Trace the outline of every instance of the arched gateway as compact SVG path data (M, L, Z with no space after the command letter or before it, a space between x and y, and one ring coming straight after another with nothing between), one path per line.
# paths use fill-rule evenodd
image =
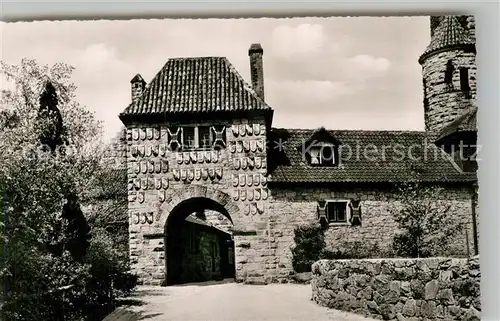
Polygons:
M165 282L168 285L183 283L225 279L235 277L234 241L232 233L234 225L230 212L237 220L240 208L230 200L228 194L203 186L198 186L197 188L185 189L177 193L176 197L160 208L158 216L158 228L164 227L165 234L164 241L164 248L166 261L165 266L166 271ZM230 229L224 229L223 221L232 225Z

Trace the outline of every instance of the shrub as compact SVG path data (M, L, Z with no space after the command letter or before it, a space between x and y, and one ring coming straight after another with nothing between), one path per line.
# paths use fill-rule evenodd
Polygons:
M311 267L314 262L320 259L321 254L325 246L325 242L322 227L318 224L314 224L310 225L297 227L294 231L295 234L294 239L296 245L292 250L292 264L295 272L299 273L306 272L311 272Z
M431 186L423 186L419 184L409 184L398 186L397 192L401 199L401 206L392 206L391 210L398 225L400 231L394 236L393 243L393 250L398 256L407 257L427 257L448 254L450 241L455 238L462 229L459 219L448 214L451 206L444 198L442 188Z
M381 249L377 242L365 242L357 240L353 241L340 241L335 243L335 246L326 246L324 230L319 224L311 224L313 225L302 226L295 229L295 235L294 239L296 245L292 250L293 257L292 262L295 273L311 272L311 267L314 262L321 259L337 260L344 259L356 259L379 258L384 258L393 257L393 253L389 250Z
M85 261L89 266L90 277L85 288L86 296L86 301L83 307L84 313L90 320L98 320L114 308L116 298L122 296L129 294L135 287L137 280L134 275L129 274L128 260L123 257L123 253L119 250L114 240L109 233L102 229L98 229L93 231L89 249Z
M381 250L379 244L376 242L365 242L357 240L355 241L343 241L336 244L335 248L328 249L324 249L321 255L321 259L360 259L375 258L386 257L391 256L389 252Z

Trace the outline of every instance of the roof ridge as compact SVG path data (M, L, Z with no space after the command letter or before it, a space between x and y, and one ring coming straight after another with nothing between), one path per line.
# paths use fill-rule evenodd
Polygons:
M228 59L224 56L181 56L177 57L172 57L168 58L167 62L171 60L187 60L204 59L215 59L213 58L222 59Z
M356 132L377 133L383 132L386 133L421 133L423 134L427 132L424 130L388 130L382 129L378 130L366 129L330 129L323 126L319 126L321 127L313 128L291 128L275 127L271 127L271 130L282 130L293 131L312 132L322 128L329 132Z

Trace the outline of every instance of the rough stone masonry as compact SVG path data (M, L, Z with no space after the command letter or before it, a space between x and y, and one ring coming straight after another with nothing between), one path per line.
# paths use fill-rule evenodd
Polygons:
M465 320L469 321L480 320L480 280L479 257L468 259L433 258L419 259L346 260L331 261L327 260L322 260L313 264L313 275L311 283L313 300L322 306L360 314L377 319L402 321L437 320Z

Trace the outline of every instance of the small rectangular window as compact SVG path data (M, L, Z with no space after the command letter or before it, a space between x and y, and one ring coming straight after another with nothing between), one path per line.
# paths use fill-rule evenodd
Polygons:
M465 92L466 92L470 91L469 78L468 72L468 68L460 68L460 78L461 90Z
M184 127L183 130L183 147L187 149L192 149L196 148L195 133L195 127Z
M310 149L310 153L309 154L311 159L310 161L311 165L319 165L330 166L335 164L335 159L334 148L332 145L328 144L324 144L320 146L314 146L316 147Z
M198 147L202 149L210 149L212 145L212 139L209 126L202 126L198 127L198 139L199 145Z
M347 221L347 208L348 202L344 201L329 201L327 204L327 215L329 223L346 223Z

